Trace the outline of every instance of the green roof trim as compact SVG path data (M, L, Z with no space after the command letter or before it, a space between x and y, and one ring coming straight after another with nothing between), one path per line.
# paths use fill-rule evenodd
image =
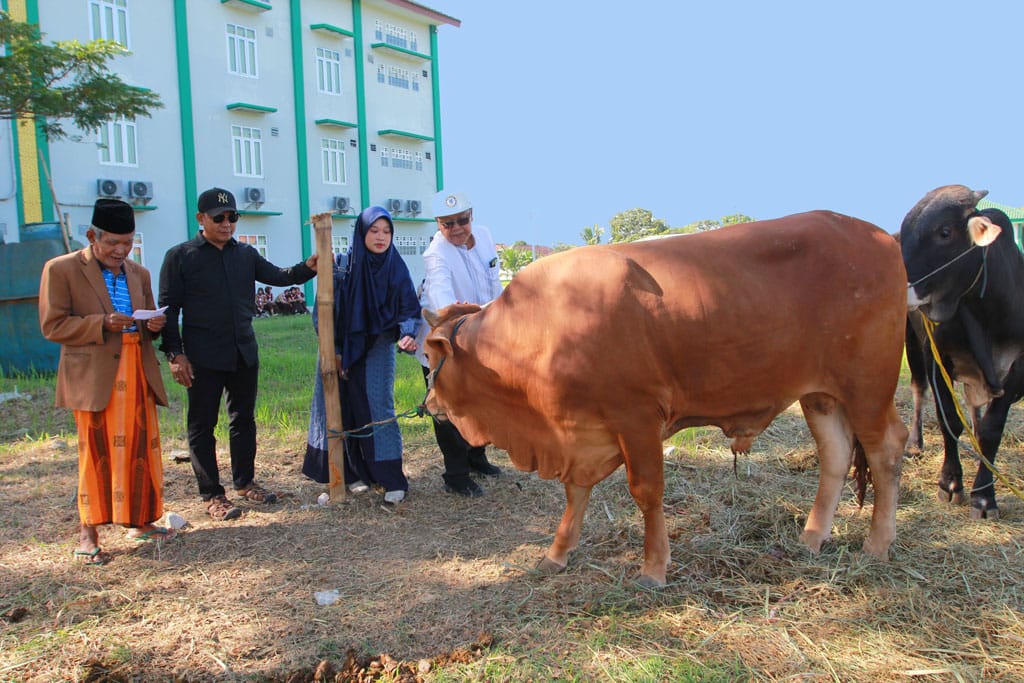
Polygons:
M395 129L382 129L377 131L377 134L381 136L393 136L409 138L417 140L430 142L435 141L433 137L423 135Z
M395 222L416 222L431 223L435 222L435 218L418 218L397 216L393 215L391 219Z
M254 112L255 113L272 113L277 112L277 108L273 107L242 102L235 102L226 105L226 109L232 111L238 110Z
M322 31L339 35L351 38L355 36L353 32L331 24L325 23L317 23L315 24L311 24L309 28L315 31Z
M334 220L344 219L349 220L358 218L358 214L348 214L332 213L331 217L333 221Z
M156 210L158 207L154 205L133 205L132 207L134 211L149 211Z
M977 205L978 209L994 208L1003 211L1014 222L1024 221L1024 209L1012 207L983 199Z
M269 211L257 210L243 209L239 209L236 211L239 215L250 216L279 216L284 213L280 211Z
M392 51L398 53L399 56L412 57L419 61L430 61L431 57L428 55L382 42L372 43L370 47L374 50L379 50Z
M222 4L237 4L249 6L262 11L267 11L272 9L272 5L270 3L259 0L220 0Z
M345 128L358 128L358 124L331 118L323 118L321 119L317 119L313 122L317 125Z

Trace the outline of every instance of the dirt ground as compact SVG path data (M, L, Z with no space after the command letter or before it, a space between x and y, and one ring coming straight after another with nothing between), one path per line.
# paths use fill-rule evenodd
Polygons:
M940 438L931 425L926 456L906 463L893 561L880 563L858 554L872 506L859 511L848 492L839 506L832 544L812 557L797 540L818 483L814 452L798 412L781 415L734 470L728 442L717 430L697 433L666 459L666 508L674 558L667 589L648 593L633 586L642 553L642 527L620 471L594 490L580 547L565 574L544 578L530 571L549 543L565 504L561 486L514 470L503 452L491 456L506 472L498 480L481 480L489 495L472 501L443 493L440 455L431 441L408 444L405 464L412 488L406 503L386 507L377 491L324 507L315 502L324 488L300 475L302 443L262 445L257 464L259 481L284 495L275 506L247 505L240 521L215 522L205 515L188 463L175 463L183 444L164 444L166 509L190 521L176 540L157 544L129 542L121 529L104 528L100 543L115 557L104 567L83 567L70 562L78 521L73 499L76 445L60 438L17 447L0 461L0 680L246 680L279 681L340 680L634 680L609 668L616 658L665 657L731 667L735 675L717 680L955 681L1024 680L1024 503L1000 486L1001 520L979 523L968 521L966 508L937 503L935 494ZM1016 408L1000 462L1018 486L1022 480L1022 426ZM334 604L318 605L316 593L337 591Z

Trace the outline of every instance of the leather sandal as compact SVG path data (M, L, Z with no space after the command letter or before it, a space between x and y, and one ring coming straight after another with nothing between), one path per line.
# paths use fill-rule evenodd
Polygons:
M277 502L278 497L276 493L265 489L254 482L242 489L237 489L236 494L247 500L252 502L269 504Z

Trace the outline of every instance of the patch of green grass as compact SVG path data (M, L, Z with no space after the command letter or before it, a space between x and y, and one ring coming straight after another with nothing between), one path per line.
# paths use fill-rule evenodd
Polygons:
M256 414L257 430L261 440L290 441L303 438L307 430L318 355L318 341L308 315L256 319L254 324L260 349L260 371ZM17 393L26 397L6 401L0 405L0 445L27 440L39 440L57 436L74 439L75 427L71 411L53 408L55 374L33 372L0 378L0 394ZM158 410L164 444L186 441L187 391L171 379L167 364L161 359L161 370L170 406ZM395 389L396 412L401 413L416 407L423 399L425 387L419 363L413 355L398 354ZM399 424L406 439L417 441L432 436L429 418L408 417L400 419ZM215 435L219 443L228 440L228 419L223 403Z

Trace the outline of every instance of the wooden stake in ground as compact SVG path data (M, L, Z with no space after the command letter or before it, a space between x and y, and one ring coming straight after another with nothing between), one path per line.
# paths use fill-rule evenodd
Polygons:
M312 217L316 240L317 264L317 287L315 304L317 308L320 370L323 389L328 439L328 453L330 476L328 493L332 502L343 500L346 494L343 474L344 470L343 429L338 370L335 355L334 324L334 300L332 234L332 213L320 213Z
M55 211L57 213L63 241L67 253L71 253L70 232L70 227L67 223L67 219L62 211L56 195L54 187L45 157L42 150L39 150L40 165L42 166L53 202Z

